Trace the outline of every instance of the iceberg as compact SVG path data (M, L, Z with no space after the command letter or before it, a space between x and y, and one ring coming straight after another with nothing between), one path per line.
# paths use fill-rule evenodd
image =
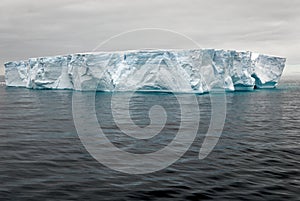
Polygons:
M66 89L84 91L107 91L111 92L118 91L159 91L193 93L204 93L209 92L214 89L223 89L227 91L252 90L255 88L275 88L282 74L285 64L286 59L278 57L265 55L246 51L203 49L179 50L154 50L134 50L110 52L79 53L59 56L32 58L21 61L14 61L5 63L5 81L7 86L22 87L33 89Z

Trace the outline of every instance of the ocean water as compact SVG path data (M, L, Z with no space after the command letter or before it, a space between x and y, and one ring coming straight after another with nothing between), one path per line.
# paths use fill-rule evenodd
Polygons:
M227 109L225 125L218 143L212 152L205 159L199 160L198 154L208 128L211 116L210 95L197 95L198 105L200 109L200 123L196 139L184 156L167 168L149 174L135 175L118 172L103 165L93 158L85 148L81 142L75 127L72 114L72 91L36 90L30 90L22 88L10 88L0 85L0 200L166 200L299 200L300 194L300 83L299 77L284 77L277 89L269 90L257 90L253 92L226 93ZM150 153L163 148L171 142L180 126L180 111L179 104L175 96L169 93L136 93L130 102L130 113L133 121L142 128L151 123L148 114L150 107L157 104L164 107L167 115L166 124L162 131L156 136L148 140L135 140L125 135L119 130L112 117L110 107L110 93L96 93L95 98L95 106L99 122L109 140L117 147L128 152L137 153ZM120 105L127 94L123 93L119 95Z

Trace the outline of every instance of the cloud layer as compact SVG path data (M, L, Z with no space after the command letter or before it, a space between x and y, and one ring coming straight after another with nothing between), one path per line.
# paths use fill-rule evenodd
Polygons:
M242 0L192 0L188 1L176 0L154 0L150 1L144 0L103 0L99 1L89 0L47 0L43 1L35 0L2 0L0 10L0 74L3 73L3 63L12 60L19 60L33 57L90 51L95 48L98 44L112 36L128 30L150 27L168 29L184 34L196 41L202 48L244 49L274 55L279 55L288 58L288 65L300 64L300 58L298 54L300 50L300 0L294 0L285 1L279 0L254 0L250 1ZM143 42L137 36L102 49L107 50L130 49ZM176 47L173 40L165 40L165 48ZM180 44L180 46L188 48L190 44Z

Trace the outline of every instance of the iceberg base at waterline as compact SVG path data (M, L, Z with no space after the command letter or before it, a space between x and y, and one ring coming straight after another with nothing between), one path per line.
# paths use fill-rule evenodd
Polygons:
M247 51L221 50L209 49L177 50L159 50L133 50L113 52L104 52L82 53L48 57L31 58L27 60L9 62L5 63L5 80L7 86L22 87L34 89L66 89L84 91L92 91L92 90L113 92L118 91L163 91L185 93L204 93L209 92L214 89L224 89L228 91L251 90L255 88L274 88L277 84L282 74L285 64L286 59L278 57L254 53Z

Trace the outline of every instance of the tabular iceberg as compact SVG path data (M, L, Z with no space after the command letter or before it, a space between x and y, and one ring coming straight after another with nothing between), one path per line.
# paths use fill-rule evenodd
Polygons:
M242 90L251 90L255 87L262 88L272 88L276 86L282 74L285 64L286 59L278 57L263 55L246 51L221 50L209 49L197 49L193 50L140 50L113 52L101 52L72 54L63 56L44 57L34 58L22 61L9 62L5 64L6 84L8 86L25 87L35 89L71 89L83 91L95 90L100 91L162 91L196 93L203 93L208 92L213 89L224 89L229 91Z

